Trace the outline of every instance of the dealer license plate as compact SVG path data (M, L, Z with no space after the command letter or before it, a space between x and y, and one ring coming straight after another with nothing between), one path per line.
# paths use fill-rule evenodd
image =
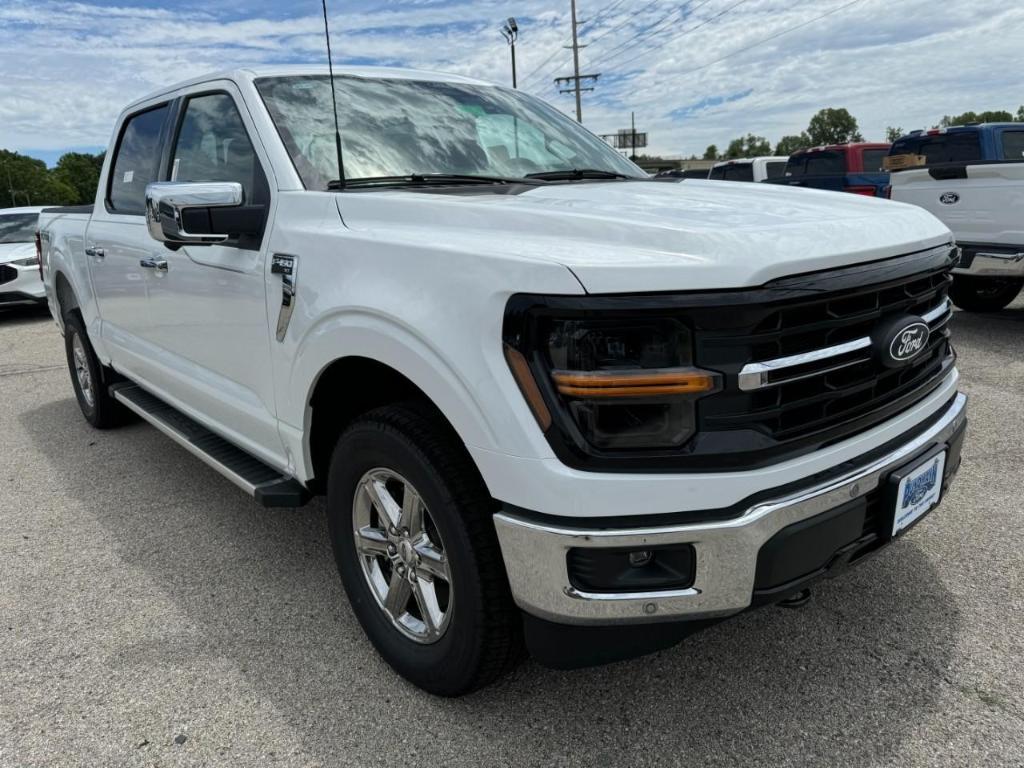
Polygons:
M892 535L895 535L908 527L938 504L941 495L943 474L947 453L943 452L933 456L902 479L898 486Z

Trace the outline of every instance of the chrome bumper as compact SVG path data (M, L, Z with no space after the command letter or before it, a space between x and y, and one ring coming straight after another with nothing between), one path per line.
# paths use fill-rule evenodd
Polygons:
M997 277L1024 278L1024 252L991 252L983 250L977 250L968 268L955 267L952 273L982 277Z
M889 473L926 446L949 441L965 423L967 397L960 393L937 422L921 434L877 460L838 479L770 501L754 505L737 518L714 522L631 529L579 529L546 525L503 512L494 517L513 596L521 609L535 616L560 623L602 625L719 617L739 612L751 604L758 554L763 544L787 526L812 517L868 494L884 482ZM567 553L570 548L619 547L642 549L662 545L692 543L696 554L696 575L692 588L646 592L588 593L571 586L567 570Z

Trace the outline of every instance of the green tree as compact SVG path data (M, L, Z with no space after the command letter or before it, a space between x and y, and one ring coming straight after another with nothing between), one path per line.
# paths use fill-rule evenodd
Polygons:
M810 120L807 131L812 145L840 144L863 141L863 137L860 133L856 119L844 108L825 108L816 113Z
M99 182L100 173L104 157L104 152L96 155L85 153L69 152L61 156L52 172L54 179L75 189L80 203L87 203L94 200Z
M747 136L738 138L731 141L723 157L727 159L745 158L769 155L771 151L770 144L766 138L752 134L748 134Z
M811 140L805 131L798 135L787 135L782 137L775 146L774 154L778 156L788 156L799 150L811 146Z
M719 159L718 149L715 144L710 144L706 149L703 156L703 160L715 160Z
M969 111L962 114L953 116L947 115L943 116L939 123L940 127L948 127L956 125L963 125L969 123L1000 122L1010 122L1014 121L1014 115L1008 111L1002 110L989 110L987 111L977 112Z
M1024 105L1021 105L1018 110L1015 117L1015 121L1020 122L1024 122Z
M15 152L0 149L0 204L5 206L38 205L64 205L77 203L79 199L76 189L50 172L43 161L28 157Z
M894 142L902 136L904 135L903 129L901 127L891 126L886 127L886 141L890 143Z

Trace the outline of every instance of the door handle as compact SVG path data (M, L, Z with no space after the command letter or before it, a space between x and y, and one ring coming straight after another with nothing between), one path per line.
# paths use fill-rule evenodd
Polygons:
M85 254L90 257L101 259L105 257L105 250L100 247L90 246L85 248Z
M149 269L156 269L162 271L168 271L168 264L167 260L154 258L142 258L139 263L141 267Z

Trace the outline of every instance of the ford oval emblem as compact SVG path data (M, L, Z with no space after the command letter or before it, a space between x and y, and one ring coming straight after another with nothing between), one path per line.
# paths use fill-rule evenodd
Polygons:
M959 202L960 197L958 193L952 192L947 192L940 195L939 202L944 205L953 205Z
M930 328L924 321L915 321L898 329L890 342L888 352L893 361L900 363L909 362L924 350L930 337Z

